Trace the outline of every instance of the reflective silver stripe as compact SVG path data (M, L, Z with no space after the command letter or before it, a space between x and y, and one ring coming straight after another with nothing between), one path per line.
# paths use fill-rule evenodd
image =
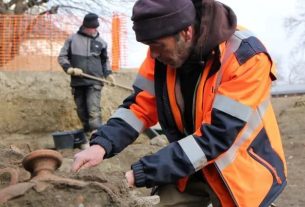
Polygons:
M116 112L109 118L119 118L123 120L136 130L139 133L143 132L144 128L144 125L141 120L137 118L131 110L124 108L120 108L116 110Z
M237 151L242 144L246 141L257 127L258 127L262 120L261 121L262 114L264 114L270 100L269 99L265 101L259 106L257 110L253 111L250 106L250 111L245 105L237 106L237 105L241 104L224 96L227 100L228 107L223 104L227 101L222 98L217 96L223 96L218 94L215 99L213 104L213 108L216 108L222 111L226 111L230 114L245 121L249 120L243 133L238 141L236 142L225 152L223 156L215 161L217 166L221 171L234 161ZM229 41L227 46L229 50L224 55L222 62L222 66L230 55L238 49L242 40L254 35L250 31L246 30L247 31L236 31ZM217 90L221 82L223 72L221 67L219 74L216 81L215 90ZM231 109L229 108L236 105L237 107L235 113L233 108ZM239 104L232 103L235 102ZM232 106L229 106L230 103Z
M237 31L233 34L236 36L241 39L245 39L252 36L255 36L252 31L248 30L245 30L241 31Z
M141 75L139 74L138 74L133 84L135 86L143 90L144 91L146 91L152 95L155 96L154 82L150 80L149 80Z
M182 115L183 114L184 114L185 107L183 97L181 90L180 78L177 78L176 81L175 90L175 94L177 105L178 105Z
M178 141L179 144L191 162L195 170L197 171L203 168L205 165L207 161L207 159L204 153L201 148L198 144L195 139L192 135L190 135Z
M252 108L246 105L240 103L226 96L218 94L219 95L216 95L213 105L213 108L217 109L230 115L246 122L247 121L248 121L252 113Z
M222 59L222 63L225 63L228 59L239 47L242 41L242 39L239 34L238 36L237 33L234 33L228 41L226 46L226 50L224 54Z
M266 110L271 103L270 98L271 97L267 98L264 102L260 104L258 108L258 112L261 118L263 118L264 115Z
M221 66L218 73L215 86L215 91L217 91L222 79L223 71L223 67L225 63L228 59L239 47L241 43L242 39L241 39L237 36L234 33L228 41L226 47L227 48L224 54L223 55L221 62Z
M233 162L236 156L237 151L241 145L247 141L255 129L259 126L262 121L261 117L262 117L270 103L270 99L268 99L262 103L258 108L258 110L253 111L253 112L245 129L239 140L232 145L229 150L227 150L223 156L215 161L217 165L221 172L224 168L225 168L231 163Z
M238 149L249 137L255 129L259 125L260 121L257 111L254 111L244 132L238 141L239 142L234 143L230 148L225 154L224 156L217 160L216 159L216 163L218 167L221 171L231 163L233 162L236 156L236 153Z
M244 30L246 31L236 31L227 42L226 48L227 48L224 54L223 55L221 62L221 66L218 73L214 90L217 91L222 79L223 71L223 66L228 59L239 47L242 41L242 40L254 35L248 30Z

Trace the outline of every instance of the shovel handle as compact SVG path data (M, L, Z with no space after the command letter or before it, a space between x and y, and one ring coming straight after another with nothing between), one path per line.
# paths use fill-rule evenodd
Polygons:
M101 78L99 78L95 76L84 73L82 73L81 76L87 78L99 81L105 83L109 85L112 85L116 87L122 88L129 91L133 91L133 89L129 87L115 83L115 84L109 81L105 80Z

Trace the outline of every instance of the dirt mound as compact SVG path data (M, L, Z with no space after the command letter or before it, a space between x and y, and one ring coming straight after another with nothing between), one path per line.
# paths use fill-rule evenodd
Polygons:
M0 129L2 133L9 133L24 134L44 132L50 132L55 130L59 130L72 127L77 125L78 121L75 115L73 101L70 92L68 78L64 73L56 72L42 73L44 72L0 72L0 86L1 90L0 99L0 109L1 113L0 120Z
M1 169L10 169L10 171L16 171L17 177L16 175L17 184L14 183L8 187L10 180L13 180L13 173L4 173L0 171L0 179L1 183L0 194L0 205L3 201L5 195L12 195L12 193L7 193L11 187L17 186L12 192L15 194L23 188L16 198L12 198L5 203L5 206L22 206L49 207L58 206L62 207L73 206L97 206L122 207L151 206L152 197L139 197L136 192L132 191L128 188L122 172L103 172L97 168L85 170L77 174L70 173L65 169L64 169L71 159L70 157L73 155L73 151L65 151L64 165L55 174L63 181L46 181L40 182L31 180L30 173L24 170L21 164L21 161L26 153L27 149L20 149L14 146L7 148L1 145L0 150L0 154L2 158L1 163Z
M279 124L283 142L284 148L288 169L288 182L287 186L282 194L276 202L280 206L291 206L296 207L300 206L305 206L305 199L304 195L305 189L305 177L304 179L305 171L305 155L304 151L305 147L305 96L293 96L291 97L282 97L274 98L273 101Z
M69 85L69 76L62 72L29 72L23 71L21 72L0 72L0 138L3 140L9 140L10 143L19 142L27 138L29 142L37 143L40 139L47 140L45 147L50 145L52 140L51 133L57 131L72 130L82 128L76 113L76 107L71 93L71 89ZM102 96L101 105L103 114L102 119L107 120L110 115L122 101L125 96L131 92L115 87L106 85L102 91ZM122 82L127 86L131 86L136 73L128 72L124 73L114 74L118 82Z
M0 86L1 90L0 97L0 131L3 133L13 133L22 134L48 132L59 130L65 130L80 127L79 121L76 115L75 108L69 85L69 76L62 72L26 72L0 72ZM127 91L115 87L105 86L102 92L102 101L101 103L104 119L108 118L110 114L121 102L126 95ZM133 81L134 73L115 74L117 79L124 79L128 86Z

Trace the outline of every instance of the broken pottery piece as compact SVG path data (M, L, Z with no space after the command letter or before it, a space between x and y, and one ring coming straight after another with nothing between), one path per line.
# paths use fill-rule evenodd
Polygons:
M4 168L0 169L0 175L4 174L6 173L10 175L10 180L9 185L13 185L18 183L18 173L16 169L9 167Z
M30 189L37 184L29 182L25 182L23 183L18 183L14 185L11 185L5 188L0 190L0 204L2 204L13 198L23 195Z

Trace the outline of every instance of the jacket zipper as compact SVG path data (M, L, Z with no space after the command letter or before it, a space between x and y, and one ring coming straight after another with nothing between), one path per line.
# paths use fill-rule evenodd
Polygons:
M193 126L193 131L196 131L196 112L195 114L196 103L197 97L196 97L198 89L198 87L202 77L202 72L201 72L196 84L193 96L192 110Z
M214 163L214 165L218 173L218 174L221 178L223 182L231 197L235 205L238 206L238 204L229 186L223 176L221 172L217 166L218 165Z
M250 148L249 151L250 155L252 155L252 157L268 169L276 180L278 184L282 184L282 181L280 177L279 177L277 172L275 168L265 160L262 158L257 154L253 151L253 148Z
M177 101L177 97L176 90L178 86L177 85L177 81L180 81L177 79L181 78L177 75L175 77L175 85L174 89L175 93L175 97L178 108L180 115L182 123L183 128L183 132L182 133L186 136L188 136L188 133L186 129L185 128L185 123L187 122L185 122L183 110L178 103L180 101ZM181 97L181 101L184 102L181 90L181 85L182 84L178 83L179 87L179 91L177 92L179 92ZM183 104L184 106L184 103Z
M89 55L90 45L91 47L90 43L91 43L90 39L87 38L87 58L86 56L87 62L86 60L87 69L83 72L87 73L89 70Z

